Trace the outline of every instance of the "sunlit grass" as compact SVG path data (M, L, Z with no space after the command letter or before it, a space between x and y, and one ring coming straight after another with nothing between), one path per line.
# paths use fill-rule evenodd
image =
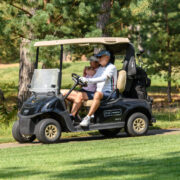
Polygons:
M4 84L9 83L15 83L13 84L18 85L18 79L19 75L18 77L19 72L19 68L17 67L11 67L9 68L4 68L2 69L1 67L0 72L0 77L1 79L0 83L2 84L6 83Z
M110 139L101 139L78 141L73 141L51 145L32 146L16 148L0 149L1 158L0 165L0 178L5 179L14 179L12 180L21 179L56 179L67 180L76 179L80 180L84 179L89 180L120 180L118 179L129 180L131 179L136 180L149 180L156 179L160 180L179 179L180 173L180 135L159 135L157 136L136 137L130 138L121 138L121 137Z

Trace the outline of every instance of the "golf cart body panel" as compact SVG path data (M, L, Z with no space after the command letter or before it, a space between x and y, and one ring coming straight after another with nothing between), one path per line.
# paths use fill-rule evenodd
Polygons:
M133 79L136 79L136 70L135 51L133 46L130 42L128 38L104 37L97 38L88 38L70 39L47 41L43 41L37 42L33 45L37 47L36 60L35 66L36 68L34 72L30 87L30 91L32 92L32 96L24 103L18 115L19 117L19 125L18 130L22 135L27 136L31 136L35 135L41 138L39 140L46 143L54 142L56 141L52 141L42 140L38 131L41 129L38 127L44 127L43 121L46 120L46 122L53 122L52 119L58 122L60 126L61 131L66 132L84 131L97 130L110 130L127 127L127 122L131 116L135 113L141 113L147 117L148 125L152 125L152 122L155 122L155 119L152 115L152 102L145 98L144 99L130 98L125 95L131 93L129 90L132 86ZM112 56L110 60L114 64L114 55L118 55L124 53L126 54L123 63L123 68L126 72L127 81L125 88L125 94L120 92L116 99L112 99L110 98L106 101L101 102L100 106L95 113L93 121L88 127L83 127L74 124L70 117L69 113L66 108L65 99L67 96L63 97L60 92L61 86L62 71L63 51L63 45L67 45L70 44L88 45L93 44L103 44ZM61 45L60 64L59 69L38 69L38 63L39 47L44 46L54 46L57 45ZM68 94L78 85L78 80L70 90ZM23 140L16 138L15 139L20 142ZM48 128L52 128L48 125L47 123ZM140 114L142 120L143 116ZM146 129L142 134L148 130ZM86 107L87 109L90 107Z
M101 123L101 122L105 123L112 122L125 122L127 118L127 116L134 112L136 110L138 110L138 112L144 112L148 117L150 122L151 118L150 105L144 100L138 100L138 104L137 101L137 99L129 99L123 98L119 98L115 100L113 100L100 106L98 110L96 112L96 122Z
M21 132L22 134L29 135L34 133L35 131L35 125L44 117L48 117L52 116L59 122L60 122L65 132L66 131L75 131L75 129L73 125L69 116L69 112L66 109L63 97L61 96L46 96L42 95L40 96L36 96L38 97L33 96L26 101L23 105L19 114L18 114L20 122Z

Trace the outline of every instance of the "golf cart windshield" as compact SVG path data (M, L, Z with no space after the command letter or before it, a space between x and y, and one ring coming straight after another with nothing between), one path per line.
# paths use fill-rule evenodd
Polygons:
M34 73L32 78L30 91L32 92L39 93L57 92L58 86L59 69L35 69Z

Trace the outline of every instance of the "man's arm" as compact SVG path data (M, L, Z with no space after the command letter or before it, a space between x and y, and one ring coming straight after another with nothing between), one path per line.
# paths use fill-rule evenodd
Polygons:
M114 75L112 74L116 71L116 67L114 66L109 66L111 67L107 67L107 69L105 69L104 73L101 73L103 74L99 77L91 78L87 78L87 82L90 83L95 83L104 82L108 79L109 79Z

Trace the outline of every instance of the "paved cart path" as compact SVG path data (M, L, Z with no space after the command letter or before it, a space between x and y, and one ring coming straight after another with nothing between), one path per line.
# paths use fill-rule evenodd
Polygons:
M83 137L67 138L63 138L58 142L60 143L64 143L76 141L85 141L96 140L100 140L105 139L105 137L100 135L96 135L96 136ZM171 129L159 129L149 130L147 134L148 136L151 135L163 135L176 134L180 134L180 128L175 128ZM16 142L10 143L4 143L0 144L0 149L9 148L17 147L32 146L42 145L44 144L37 142L39 141L34 141L36 142L30 143L21 144ZM117 137L127 137L126 133L122 132L120 132Z
M0 69L8 68L15 67L19 67L19 63L15 63L13 64L0 64Z

